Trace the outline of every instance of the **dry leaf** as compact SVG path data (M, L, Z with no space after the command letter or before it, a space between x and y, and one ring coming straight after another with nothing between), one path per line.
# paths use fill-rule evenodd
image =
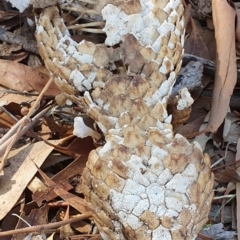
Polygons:
M0 91L1 95L0 98L0 102L5 102L5 104L0 106L4 106L8 112L15 116L19 115L19 116L23 115L21 113L21 107L20 105L24 103L30 102L36 99L36 96L28 96L17 94L10 93L6 93L6 89L0 87ZM10 115L4 112L1 112L0 115L0 127L9 128L11 128L16 122Z
M85 156L79 156L65 168L61 171L56 174L52 179L52 180L61 182L66 181L73 176L77 174L82 174L82 172L86 165L87 159L89 157Z
M56 152L55 152L50 155L49 156L42 166L41 169L45 169L60 163L65 161L68 160L69 160L73 157L66 155L64 155L60 153Z
M215 36L217 43L216 65L215 82L212 101L212 106L210 114L210 118L205 132L216 132L219 127L222 123L226 115L229 104L230 98L232 94L237 78L236 54L235 51L235 23L236 11L230 6L226 0L221 1L217 0L213 0L212 3L213 12L213 16L215 31Z
M13 53L11 52L17 51L21 49L21 46L17 44L13 44L9 45L5 42L4 41L1 45L0 43L0 54L1 58L5 56L9 56Z
M191 33L189 38L187 40L184 46L185 46L186 52L187 53L208 59L210 58L209 53L209 52L206 45L203 41L201 37L198 33L198 31L195 25Z
M13 209L9 211L5 218L1 221L1 231L6 231L10 230L15 229L15 228L17 224L19 219L12 215L13 214L19 214L20 210L20 205L17 205L17 206L13 208ZM2 237L2 239L0 240L9 240L13 239L9 236L8 237L6 236L7 237Z
M65 187L63 188L68 191L68 190L72 189L72 185L69 184L69 178L77 174L81 174L83 170L86 165L87 157L85 156L80 156L71 163L65 168L61 171L57 173L53 178L52 176L52 180L57 183L61 183L61 187ZM54 189L50 186L51 187L41 188L39 187L38 191L34 191L32 198L35 201L40 205L44 200L49 201L56 197L57 197L57 195L54 191ZM40 184L45 186L43 183Z
M11 89L16 90L20 92L25 92L34 91L41 92L43 88L49 80L49 76L40 72L35 69L25 65L15 62L0 59L0 66L1 64L0 73L0 84ZM53 82L46 92L45 95L49 95L53 96L57 95L60 91L54 83Z
M203 123L205 116L202 116L198 118L180 127L177 132L178 133L184 136L187 136L198 132L200 127Z
M32 195L32 200L37 203L38 206L41 206L44 200L48 202L57 197L58 196L55 192L52 186L49 187L47 187L46 190L39 188L38 191L34 192ZM72 185L67 182L63 182L59 183L64 190L68 191L72 189L73 188ZM42 184L44 184L43 182Z
M219 182L222 183L234 182L238 182L239 184L240 180L240 177L234 168L228 167L227 167L223 170L218 170L214 172L215 179Z
M15 204L22 193L25 189L27 185L36 173L37 169L36 164L39 168L53 149L53 147L45 144L44 142L38 142L33 144L32 144L24 149L18 154L14 157L10 159L10 165L4 169L4 176L1 177L0 182L0 197L1 195L0 202L0 221L10 211ZM54 144L58 144L58 141L50 141Z
M240 9L236 9L237 18L236 33L236 39L238 42L239 44L240 42Z
M194 102L192 106L192 113L189 118L188 121L189 122L193 121L201 117L205 117L209 111L210 110L211 102L211 98L209 97L203 96L205 95L200 95Z
M72 229L70 224L65 224L67 225L64 225L59 228L60 236L61 239L67 239L71 236L75 234L74 233L73 229ZM69 204L65 213L64 219L62 220L69 220Z
M80 222L76 222L71 224L72 228L73 228L79 232L83 233L87 233L91 232L92 226L91 224L84 221L78 221Z
M73 140L69 145L65 147L59 146L56 147L57 150L62 153L68 155L76 155L89 156L87 155L91 152L90 151L96 148L93 143L93 139L91 137L87 137L82 139L81 138L77 138L73 139ZM74 135L73 137L75 137Z
M64 201L68 202L71 206L77 210L82 213L84 213L88 212L87 205L87 204L84 199L83 199L72 194L63 189L61 185L56 183L49 178L46 174L39 169L38 170L41 176L44 180L46 184L46 185L51 186L56 194L61 197Z
M48 211L48 205L45 204L45 205L38 209L32 209L29 215L27 217L24 212L22 212L21 217L26 221L32 226L40 225L45 224L47 223ZM21 240L25 238L28 234L26 233L17 233L19 234L15 234L14 239L17 240ZM26 227L26 224L22 221L20 220L17 225L16 228L18 228L18 229ZM32 240L32 238L30 239Z
M47 190L47 186L45 185L44 184L39 178L35 176L32 180L28 185L29 186L27 186L29 190L33 193L38 192L36 191L42 192L40 191L45 191Z

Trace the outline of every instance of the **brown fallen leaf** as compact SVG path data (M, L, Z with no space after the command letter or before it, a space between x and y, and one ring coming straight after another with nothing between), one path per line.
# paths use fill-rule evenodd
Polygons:
M192 112L187 122L191 122L201 117L205 117L210 110L211 106L211 98L209 97L203 96L205 95L200 95L194 102L192 106Z
M16 206L11 210L9 212L6 216L1 222L2 222L1 225L1 231L8 231L14 229L15 229L19 219L15 216L11 214L19 214L20 212L20 205L18 205ZM2 237L2 239L0 240L9 240L12 238L6 237Z
M234 168L228 167L223 170L218 170L214 172L215 179L219 182L221 183L236 182L234 183L238 182L239 184L240 180L240 176L239 175Z
M28 216L23 212L21 213L21 217L32 226L47 224L48 210L48 205L44 204L41 208L37 209L37 208L31 210L30 214ZM25 233L17 233L19 234L15 234L14 239L16 240L20 240L25 239L25 237L29 234ZM19 221L16 227L16 229L20 229L26 227L26 225L23 221Z
M237 16L236 31L236 39L238 42L239 44L240 42L240 9L237 8L236 11Z
M89 157L85 156L79 156L71 163L65 168L61 171L56 174L52 179L52 180L56 182L56 181L61 182L66 181L73 176L77 174L82 174L82 172L86 165L87 159Z
M46 185L51 186L56 194L60 197L65 201L69 203L69 205L70 205L77 210L82 213L86 213L88 212L87 205L86 201L83 199L73 194L68 192L62 188L60 184L58 184L53 181L40 169L38 169L39 172L41 176L44 180Z
M66 145L68 146L54 146L56 150L64 154L74 156L80 156L78 155L87 156L90 152L90 151L96 148L94 145L93 140L91 137L81 138L77 138L73 135L70 135L68 138L68 142L61 142ZM69 140L72 140L70 144L69 145ZM48 143L48 141L44 141L47 143Z
M2 42L4 43L0 44L0 54L1 58L4 57L8 56L8 57L13 53L11 52L18 51L21 49L21 48L22 47L17 44L8 45L6 42Z
M40 72L33 68L16 62L11 61L3 60L0 59L0 84L8 88L21 92L25 92L34 91L41 92L44 87L48 81L49 80L49 76L41 72ZM55 96L60 92L60 91L54 83L52 83L44 95Z
M19 13L20 12L12 9L11 11L1 11L4 9L1 9L0 12L0 25L5 27L3 28L6 30L14 29L13 28L15 27L20 25L18 24L22 24L25 18L24 18L23 14ZM3 2L2 0L1 2Z
M9 19L10 19L15 16L20 14L16 13L17 12L6 12L2 10L0 10L0 19L1 25L3 21Z
M205 118L205 116L202 116L198 118L180 127L177 132L178 133L184 136L186 136L190 135L194 133L197 133L199 131L200 127L203 123Z
M200 34L199 33L198 28L200 28L200 24L199 23L197 27L195 23L192 18L191 23L192 30L189 36L184 45L185 52L193 55L201 57L206 59L210 59L210 56L208 48L204 42Z
M87 233L91 232L92 226L89 222L81 221L74 223L71 224L72 228L73 228L79 232L83 233Z
M58 196L55 192L52 186L47 186L43 185L45 186L45 188L39 187L32 195L32 200L39 206L41 206L44 200L48 202L57 197ZM66 191L68 191L72 189L72 185L65 181L66 182L57 183L57 184L62 186L60 187ZM43 184L45 183L41 182L41 184ZM29 186L29 190L30 188L32 186Z
M39 142L32 144L21 151L15 157L11 158L9 166L4 168L4 176L1 177L0 182L0 197L1 195L0 202L0 220L4 218L5 216L12 208L18 200L20 196L25 189L27 185L31 180L38 170L36 166L40 167L50 153L54 148L51 146L47 145L43 142ZM52 143L56 144L60 141L52 141Z
M25 51L18 51L21 50L21 46L18 44L7 44L6 42L2 42L4 43L0 44L0 53L1 59L15 61L15 62L19 62L26 58L29 54L29 52Z
M73 229L72 229L70 224L68 224L61 226L59 229L60 235L60 239L67 239L71 236L75 234L74 233ZM63 220L69 220L69 205L68 205L66 210L65 215Z
M45 121L44 121L47 126L52 134L56 134L56 133L61 137L59 138L64 138L72 134L73 130L73 126L69 125L70 124L59 123L54 119L50 116L44 116ZM45 140L47 140L46 137Z
M235 9L230 6L226 0L221 1L217 0L212 0L213 19L215 30L215 36L217 44L216 64L215 81L212 102L212 107L210 113L210 117L207 128L203 131L208 132L216 132L219 127L222 123L226 115L230 100L237 78L236 54L235 49L235 21L236 13Z
M9 115L4 112L1 112L0 115L0 127L3 128L10 128L17 122L9 116Z
M71 184L69 184L69 178L77 174L81 174L83 170L86 165L87 157L85 156L80 156L71 163L65 168L61 171L56 174L52 179L55 183L61 184L61 188L62 187L67 191L68 191L73 188ZM57 195L51 185L50 187L43 188L39 188L38 191L35 191L32 196L33 201L36 201L38 205L41 205L44 200L49 201L56 197L57 197Z
M4 90L1 86L0 89L0 99L0 103L1 107L4 107L10 114L6 113L8 112L1 111L0 114L0 127L6 128L10 128L15 124L18 119L18 118L15 119L11 116L21 116L21 104L29 102L31 102L36 99L36 96L27 96L18 94L8 93L7 93L5 88Z

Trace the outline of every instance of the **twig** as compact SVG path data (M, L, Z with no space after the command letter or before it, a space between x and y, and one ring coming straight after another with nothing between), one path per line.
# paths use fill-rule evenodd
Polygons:
M84 31L84 32L95 33L104 33L102 29L87 28L80 28L79 30ZM77 29L78 30L77 28L74 29Z
M30 227L32 226L24 219L20 216L14 213L12 215L17 217L27 225Z
M225 150L225 153L223 157L219 159L211 165L211 168L215 167L217 165L225 159L228 153L228 148L230 144L230 142L228 142Z
M45 86L42 90L38 97L31 108L26 116L25 120L20 124L15 134L9 139L11 139L10 143L9 141L7 141L8 145L4 144L3 150L4 148L4 152L2 152L0 151L1 162L0 163L0 172L4 166L4 163L12 147L15 143L25 132L23 134L23 129L27 124L30 128L32 125L32 123L30 118L37 110L41 100L45 92L46 92L50 85L52 83L55 76L51 76L49 80ZM57 69L54 73L58 74L59 70ZM26 132L28 129L27 127ZM29 122L30 124L30 125L28 124Z
M96 14L96 15L98 14L96 10L89 9L85 8L79 8L81 7L75 8L77 7L71 7L63 5L61 5L61 8L65 10L78 12L88 14Z
M75 222L82 220L87 219L92 217L92 213L90 212L86 212L86 213L68 220L65 220L54 223L45 224L34 226L29 227L25 228L18 229L2 232L0 232L0 237L7 236L20 233L28 233L37 232L41 232L47 229L57 228L61 226Z
M231 198L231 199L237 196L235 195L237 194L228 194L230 195L226 195L214 197L214 200L224 199L225 198Z
M19 120L16 124L12 126L10 130L0 139L0 157L1 155L1 145L5 143L8 139L14 135L21 124L26 121L27 117L25 115L23 118Z
M49 106L39 113L30 121L29 122L26 116L25 116L23 120L23 121L25 125L21 129L19 132L16 132L12 131L13 135L9 138L1 145L0 146L0 157L3 156L6 151L7 148L13 143L14 143L14 139L18 139L24 135L34 124L48 112L50 111L50 109L55 105L51 105ZM4 165L4 161L1 160L0 165L0 171L1 171Z
M7 115L13 119L16 123L19 122L19 119L17 118L13 115L5 108L2 106L1 108L0 106L0 110L4 111ZM28 136L30 136L38 139L38 138L35 133L31 130L28 131ZM5 141L3 140L5 139L7 139L4 135L4 138L1 138L0 143L1 144Z
M54 77L54 76L55 75L51 76L47 83L44 87L40 94L39 95L31 108L28 113L26 117L26 121L23 121L21 125L19 127L16 133L11 139L12 139L11 141L5 150L4 154L1 160L0 166L0 170L1 172L3 165L4 167L4 162L8 155L14 143L20 138L20 134L21 130L27 122L31 122L30 116L31 117L38 109L38 105L39 105L42 98L44 94L47 90L53 81ZM54 72L58 73L59 71L58 69ZM1 154L0 156L2 156Z
M89 22L91 23L77 24L69 26L68 25L68 29L74 29L81 30L83 28L94 27L98 26L103 27L105 24L105 22Z
M53 208L57 208L70 206L68 205L70 204L64 201L59 201L57 202L51 202L47 203L48 207Z
M97 4L99 2L95 0L80 0L83 2L91 4Z
M28 118L30 118L34 113L37 109L38 105L39 105L42 98L44 94L52 83L55 76L51 76L49 80L42 90L38 97L31 108L27 115ZM58 71L57 69L54 73L55 75L55 72L58 73Z

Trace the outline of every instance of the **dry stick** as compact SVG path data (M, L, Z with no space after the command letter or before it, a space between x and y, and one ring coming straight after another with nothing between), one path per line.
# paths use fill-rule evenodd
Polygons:
M15 137L7 148L2 160L3 163L7 157L10 150L15 142L18 140L19 136L18 136L21 129L26 123L31 121L30 116L37 111L37 107L40 103L42 97L44 93L48 88L52 82L53 78L54 77L51 77L36 100L30 110L26 116L26 120L20 125L15 135Z
M105 22L89 22L91 23L77 24L69 26L68 25L68 29L76 29L81 30L83 28L92 27L99 26L103 27L105 24Z
M73 20L69 22L69 26L76 24L77 24L80 19L82 19L82 18L84 14L85 13L80 13L78 17ZM70 11L67 13L70 14Z
M54 75L52 75L45 86L42 90L38 97L34 103L30 110L26 116L29 118L30 118L33 113L37 110L38 105L39 105L42 98L44 94L52 83L55 76L55 72L57 73L60 71L56 70L54 73Z
M25 228L18 229L2 232L0 232L0 237L7 236L19 233L28 233L39 232L43 231L47 229L57 228L62 226L68 224L82 220L87 219L92 217L92 212L86 212L86 213L68 220L65 220L54 223L45 224L34 226L29 227Z
M51 105L49 106L39 113L30 121L26 120L28 119L24 117L25 122L25 126L24 126L16 133L15 133L2 144L0 146L0 156L3 156L6 151L8 147L14 140L14 139L22 137L31 127L51 109L54 105ZM2 169L4 164L4 161L1 161L0 164L0 173ZM27 122L29 123L26 123Z
M99 15L96 10L81 8L71 7L62 5L61 7L63 10L74 11L87 14L94 14Z
M37 110L37 106L39 105L42 98L44 94L47 90L52 82L53 82L54 76L55 75L51 76L49 80L43 89L34 103L30 110L26 116L26 118L19 127L17 131L12 137L10 143L8 140L9 144L5 150L5 152L1 160L0 167L0 171L1 171L4 165L4 163L11 149L14 144L20 137L21 133L21 129L28 124L27 123L27 122L31 122L31 118L30 120L31 115L35 113ZM58 68L54 73L54 74L59 72ZM1 153L0 156L2 156ZM6 147L6 144L5 145Z
M93 33L104 33L104 31L100 29L88 28L80 28L79 30L86 32Z
M98 1L94 0L81 0L81 2L83 2L91 4L98 4Z
M64 201L59 201L55 202L51 202L47 203L48 207L52 208L56 208L65 207L69 206L69 203Z
M85 239L94 240L102 240L101 236L99 235L101 234L80 234L82 235L71 236L71 240L87 240Z
M13 115L6 109L2 106L1 108L0 106L0 110L4 111L4 112L16 122L15 124L20 120ZM31 130L28 131L29 136L33 137L37 139L38 139L38 138L35 133ZM0 145L2 141L2 140L1 138Z
M14 135L21 124L26 121L27 117L25 116L17 122L16 123L16 124L12 126L10 130L0 139L0 147L1 149L1 145L5 143L8 139ZM2 156L1 154L0 152L0 156Z

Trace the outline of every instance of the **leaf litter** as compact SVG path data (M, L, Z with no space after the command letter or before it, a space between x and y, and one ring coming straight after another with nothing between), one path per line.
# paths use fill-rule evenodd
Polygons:
M81 139L73 135L74 117L85 117L85 112L78 109L73 111L73 107L66 106L57 109L53 98L60 92L52 80L51 86L41 92L49 81L49 76L43 66L31 67L36 65L36 56L25 48L9 41L0 40L0 100L1 104L0 121L0 128L2 135L2 142L0 148L2 159L6 150L8 151L6 158L2 163L2 172L0 180L0 199L1 239L12 239L12 234L17 239L34 239L32 233L36 232L41 233L34 236L40 239L101 239L91 220L91 213L87 211L86 204L80 188L81 177L89 152L100 144L90 137ZM193 89L191 93L194 100L189 118L177 122L175 130L191 140L199 141L204 150L210 155L215 175L215 196L209 218L209 223L199 235L197 239L236 239L236 234L240 239L240 233L236 232L240 227L240 194L240 150L239 131L240 115L239 82L240 76L236 74L239 56L237 41L235 49L235 39L239 39L239 24L235 27L235 14L239 15L240 4L235 1L236 9L226 1L216 1L202 0L198 1L186 1L190 9L186 34L184 62L190 63L186 54L191 55L198 62L200 57L212 66L214 61L216 67L210 70L202 63L204 67L198 74L202 76L202 84ZM16 35L16 28L21 31L21 24L26 15L12 10L10 3L0 4L0 24L3 29ZM84 36L74 33L74 37L82 39ZM70 14L68 18L72 21L75 16ZM178 113L174 113L179 119L182 115Z

